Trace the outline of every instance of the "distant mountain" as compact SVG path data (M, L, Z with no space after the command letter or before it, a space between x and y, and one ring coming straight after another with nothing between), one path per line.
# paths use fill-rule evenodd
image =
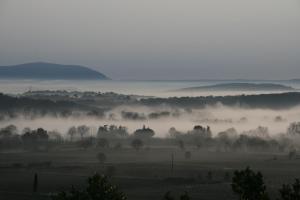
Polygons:
M64 65L49 63L39 62L34 63L29 63L17 65L9 66L0 66L0 79L35 79L58 80L106 80L110 78L101 73L83 66L75 65Z
M206 86L194 87L185 88L177 90L178 91L222 91L226 90L235 91L291 91L295 90L294 88L287 86L278 84L266 83L226 83L222 84L219 84Z

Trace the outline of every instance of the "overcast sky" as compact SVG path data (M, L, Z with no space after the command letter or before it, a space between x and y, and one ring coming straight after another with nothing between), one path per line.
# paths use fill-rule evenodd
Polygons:
M239 79L279 79L300 78L300 0L131 0L0 0L0 65L18 64L27 62L44 61L65 64L80 64L96 69L115 79Z

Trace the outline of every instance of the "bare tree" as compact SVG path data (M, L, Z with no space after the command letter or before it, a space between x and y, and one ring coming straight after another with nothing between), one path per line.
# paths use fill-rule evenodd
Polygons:
M71 126L73 127L70 127L67 133L68 136L69 134L71 142L73 142L74 138L75 134L76 136L77 130L75 126Z
M85 135L86 136L88 133L90 129L89 127L85 125L82 125L77 127L77 131L80 135L82 141Z

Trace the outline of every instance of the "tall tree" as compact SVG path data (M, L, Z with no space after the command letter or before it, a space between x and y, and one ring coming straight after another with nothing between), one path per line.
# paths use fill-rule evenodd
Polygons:
M52 197L52 200L126 200L127 198L123 193L119 191L117 187L109 183L107 177L98 175L99 174L95 174L95 175L89 178L88 179L88 184L86 188L82 189L78 189L73 187L69 190L65 191L63 191Z
M262 174L260 172L256 172L252 171L248 166L245 170L238 171L238 170L234 172L234 175L232 179L232 184L231 184L233 192L238 195L240 200L268 200L269 198L267 193L266 192L266 187L263 178Z

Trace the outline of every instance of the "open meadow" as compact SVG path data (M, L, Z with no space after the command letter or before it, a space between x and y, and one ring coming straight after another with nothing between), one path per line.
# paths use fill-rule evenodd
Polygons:
M278 188L284 183L290 182L294 180L295 176L300 175L300 159L296 158L291 161L286 153L280 153L222 152L199 150L194 147L186 147L191 152L191 156L187 158L184 151L175 146L162 146L150 144L137 151L130 147L125 146L121 149L108 148L104 149L100 148L92 148L84 149L71 145L64 145L46 152L30 152L22 151L1 152L0 157L0 195L1 199L21 200L30 199L50 199L51 194L63 189L70 188L71 185L78 186L85 185L87 177L93 175L95 172L107 174L112 182L116 184L131 200L147 199L151 200L156 199L162 199L167 190L178 195L187 191L192 199L200 199L207 200L220 199L229 200L237 198L232 193L230 184L233 171L237 169L243 169L248 166L263 173L271 197L278 197ZM38 174L38 192L33 194L33 181L35 172ZM100 151L106 155L106 162L100 163L96 156ZM174 160L172 169L172 153Z

